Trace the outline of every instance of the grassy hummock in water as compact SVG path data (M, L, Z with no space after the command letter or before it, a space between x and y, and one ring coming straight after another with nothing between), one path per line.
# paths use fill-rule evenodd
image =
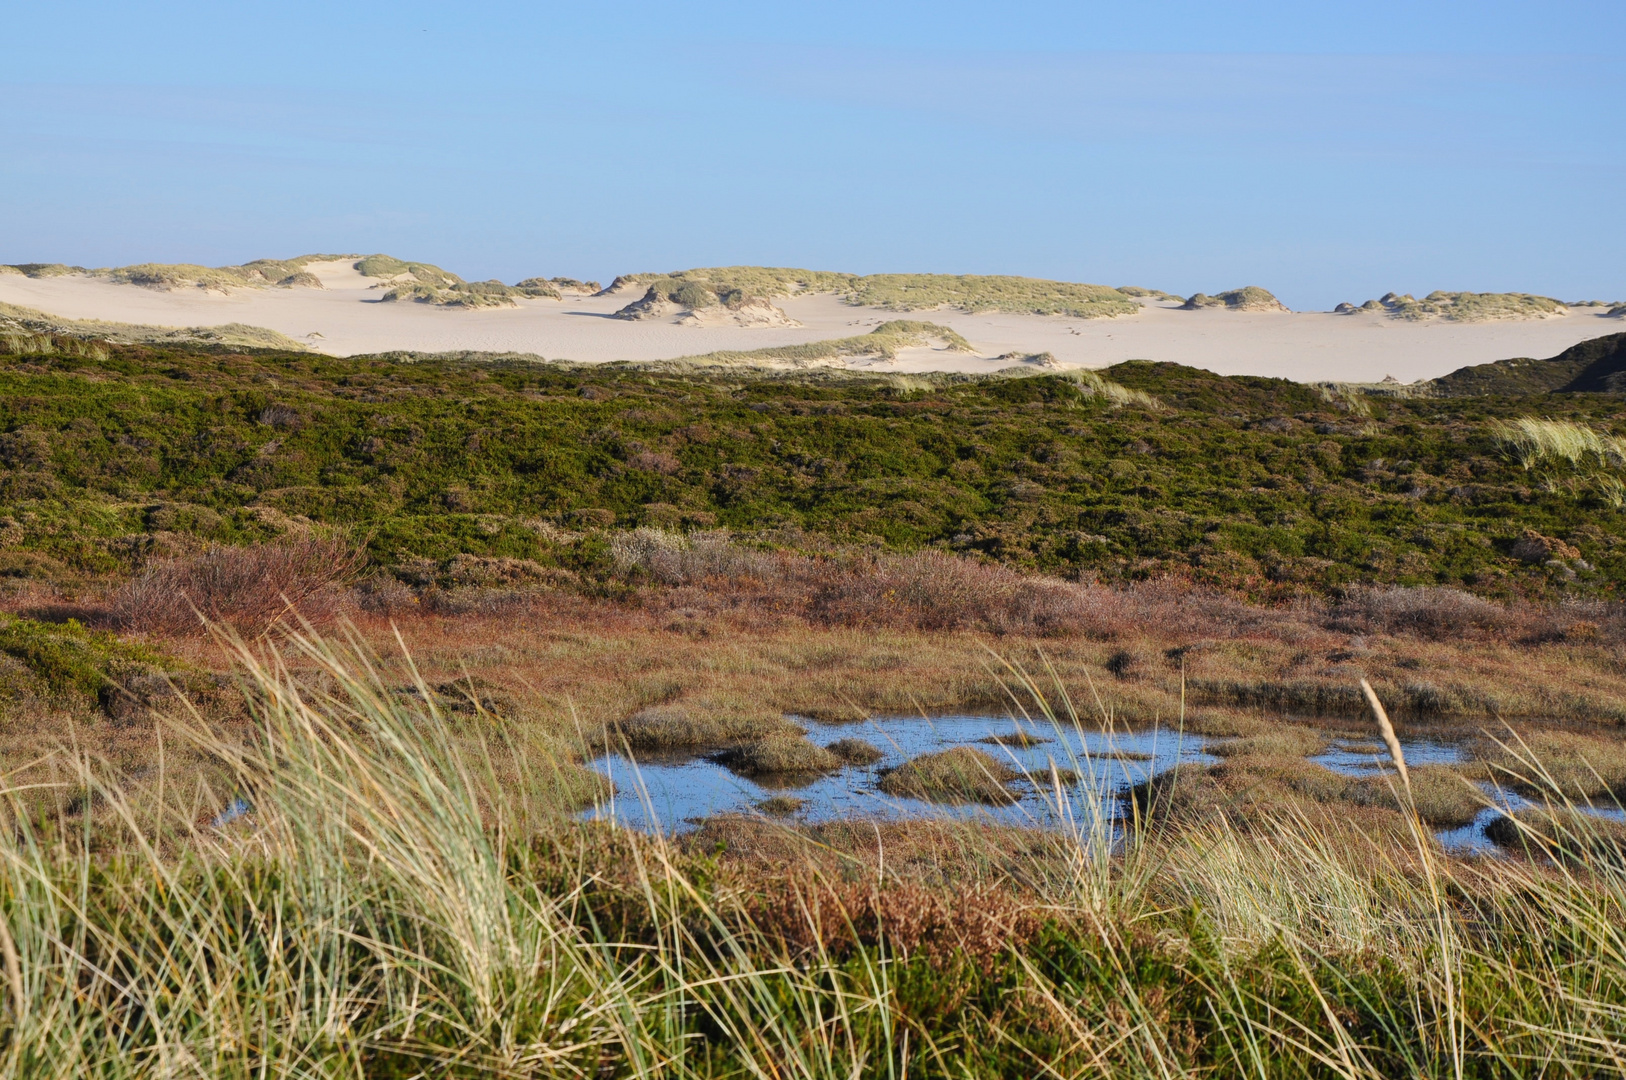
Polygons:
M797 738L803 730L778 714L766 711L725 707L721 705L675 703L643 709L619 723L611 736L610 748L618 748L620 739L633 750L661 752L718 745L745 740L772 738Z
M713 760L739 775L754 777L805 775L834 771L842 767L844 759L802 737L778 736L762 739L728 748L713 755Z
M1023 731L1018 731L1013 733L991 735L981 740L986 744L1003 746L1023 749L1047 743L1050 739Z
M886 773L880 780L880 789L888 795L952 804L979 803L990 805L1010 805L1018 799L1005 785L1023 775L985 752L971 747L960 746L949 750L921 755Z
M1131 793L1140 806L1160 817L1193 822L1219 813L1241 822L1271 820L1282 806L1296 804L1314 807L1328 814L1353 814L1370 810L1399 811L1409 798L1396 773L1385 772L1374 776L1349 776L1295 755L1238 754L1215 766L1181 765L1135 787ZM1410 801L1423 821L1438 828L1453 828L1469 824L1489 804L1486 796L1457 770L1446 766L1423 766L1410 769Z
M800 811L804 805L804 800L795 796L783 794L778 794L762 800L756 804L758 810L770 816L786 816L794 814Z
M1485 836L1503 850L1522 852L1535 857L1580 864L1601 862L1626 870L1626 823L1586 813L1574 807L1549 805L1523 808L1510 815L1505 814L1490 822L1485 829Z
M846 763L861 766L873 764L884 756L881 750L865 740L854 737L846 737L829 744L826 749Z

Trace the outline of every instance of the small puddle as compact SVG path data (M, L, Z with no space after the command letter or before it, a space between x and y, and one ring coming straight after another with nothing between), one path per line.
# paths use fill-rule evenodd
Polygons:
M714 814L751 810L773 795L791 795L803 802L793 819L807 823L856 818L883 820L918 818L974 819L1043 827L1064 824L1063 817L1085 824L1099 795L1103 804L1119 810L1118 795L1155 774L1182 763L1211 764L1219 760L1203 752L1204 738L1165 729L1130 732L1085 731L995 717L954 715L934 717L879 717L863 723L824 723L796 717L811 741L823 746L842 738L864 738L883 755L873 765L853 766L800 783L782 783L773 778L743 778L702 756L628 758L618 753L600 757L590 764L615 782L617 795L585 816L607 818L644 831L681 831ZM1010 789L1017 802L1006 806L946 805L884 794L877 786L882 773L918 755L971 745L1017 770L1028 772L1037 782L1015 781ZM1062 790L1066 800L1059 807L1047 780L1050 762L1087 778ZM1044 740L1031 747L985 741L1021 733Z
M1475 782L1489 803L1470 824L1436 832L1436 838L1446 850L1459 854L1498 854L1500 849L1486 836L1486 828L1500 816L1538 805L1513 790L1488 781ZM1373 776L1392 768L1387 749L1380 741L1335 740L1328 750L1308 759L1335 772L1353 776ZM1401 750L1408 767L1463 764L1467 759L1460 745L1430 739L1401 739ZM1574 809L1596 816L1626 823L1626 810L1609 807L1595 807L1581 804Z
M1342 774L1360 776L1372 775L1391 767L1387 748L1375 739L1370 744L1356 740L1335 740L1325 752L1310 757L1309 760ZM1429 765L1456 765L1466 760L1461 747L1450 743L1424 739L1401 740L1401 749L1408 767Z

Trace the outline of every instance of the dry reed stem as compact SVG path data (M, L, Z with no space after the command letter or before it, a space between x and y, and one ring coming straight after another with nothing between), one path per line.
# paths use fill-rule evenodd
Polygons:
M1368 681L1363 678L1360 682L1360 686L1376 718L1380 732L1407 792L1409 803L1411 790L1408 771L1401 746L1393 726L1382 703Z
M19 956L10 927L9 918L0 912L0 952L3 956L14 1021L20 1024L23 1020L23 1013L25 998L25 989L22 976Z

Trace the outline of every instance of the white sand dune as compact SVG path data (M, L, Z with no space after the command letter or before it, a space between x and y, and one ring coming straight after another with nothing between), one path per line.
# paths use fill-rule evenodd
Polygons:
M1101 367L1129 359L1169 360L1226 374L1277 376L1298 380L1378 381L1389 375L1403 382L1436 377L1463 366L1517 356L1549 357L1580 341L1626 329L1626 322L1583 308L1556 318L1475 323L1407 322L1372 314L1186 311L1169 302L1147 302L1139 315L1109 319L941 311L900 314L849 306L828 295L789 297L776 302L799 327L694 326L667 320L627 321L608 317L627 302L624 296L521 301L518 307L472 310L378 301L384 290L345 261L310 264L324 289L238 289L226 294L199 289L157 290L76 275L38 279L0 274L0 301L34 308L62 317L169 326L207 326L233 322L271 328L335 356L384 351L516 351L587 362L662 359L721 350L745 350L857 335L890 318L927 319L954 328L974 345L977 356L930 349L910 349L880 367L895 371L985 371L1007 366L1000 354L1049 352L1066 366Z

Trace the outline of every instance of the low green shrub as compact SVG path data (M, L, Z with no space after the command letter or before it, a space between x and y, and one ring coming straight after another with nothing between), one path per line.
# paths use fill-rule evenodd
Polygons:
M133 676L177 669L182 664L158 649L126 640L110 632L88 629L72 618L64 623L51 623L0 613L0 654L14 659L27 674L22 686L12 686L4 696L12 697L34 685L51 695L76 700L107 701L120 682Z

